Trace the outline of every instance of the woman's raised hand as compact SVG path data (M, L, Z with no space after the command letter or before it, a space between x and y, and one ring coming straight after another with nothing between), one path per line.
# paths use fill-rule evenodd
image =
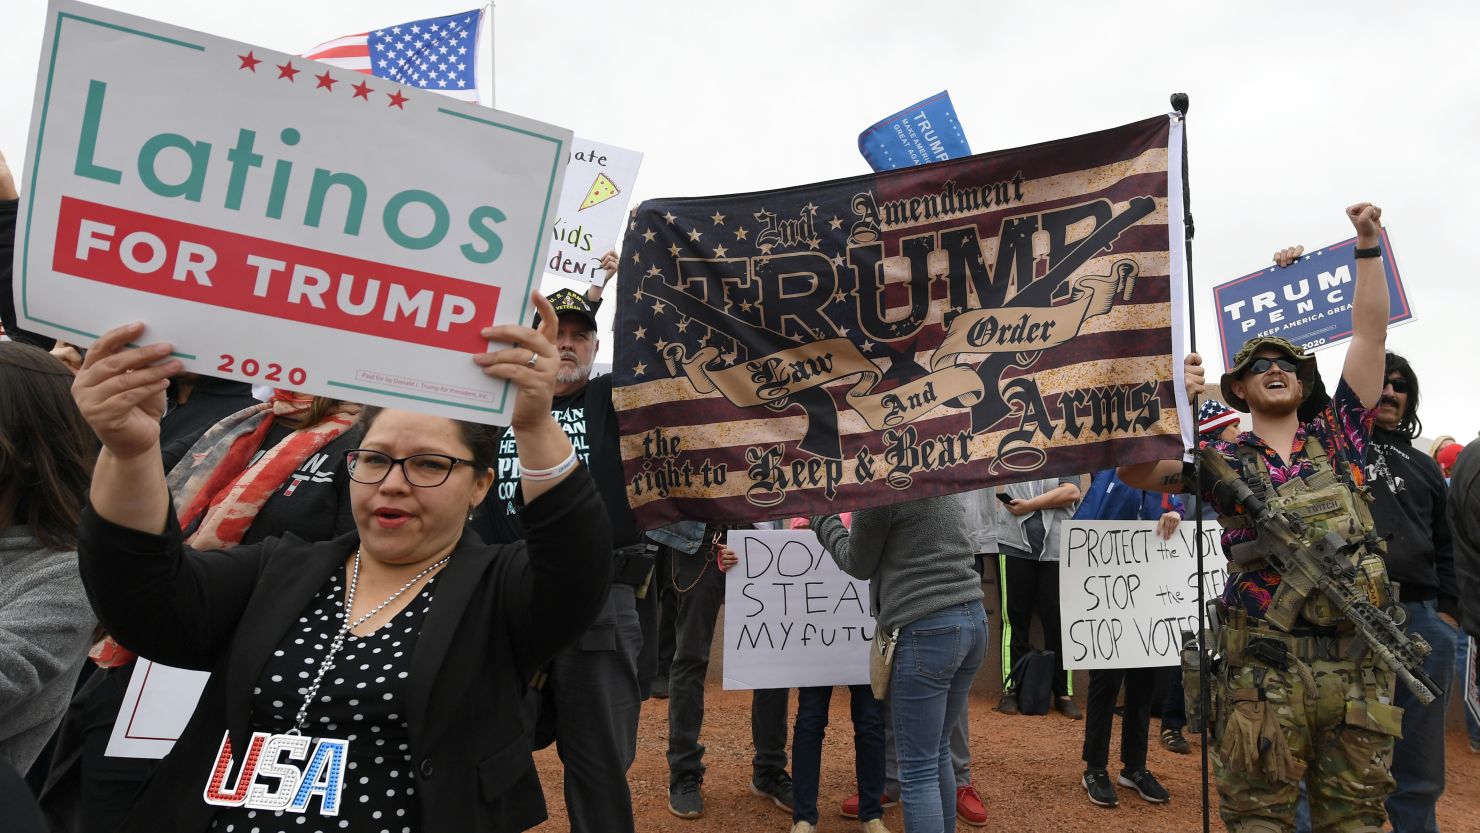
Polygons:
M554 345L559 327L558 317L549 301L537 291L530 293L540 318L538 330L514 324L498 325L482 329L483 338L515 345L490 353L475 354L473 358L487 376L512 382L517 390L511 425L517 431L553 424L551 410L554 394L556 373L560 364L558 351Z
M156 449L159 441L159 422L165 412L165 393L169 378L183 370L183 363L170 357L171 345L159 343L130 348L130 343L144 332L144 323L134 323L113 329L101 336L89 350L72 386L73 396L82 414L106 448L118 458L130 459Z

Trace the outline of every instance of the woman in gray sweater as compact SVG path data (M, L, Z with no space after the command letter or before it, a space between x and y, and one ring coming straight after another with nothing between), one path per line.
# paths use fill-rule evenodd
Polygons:
M75 550L76 532L92 466L94 441L70 395L71 374L61 362L41 349L14 342L0 342L0 762L24 773L37 758L63 714L86 654L96 621L83 590Z
M871 608L876 619L878 640L897 635L889 694L906 828L912 833L941 833L955 830L956 783L949 751L949 730L965 708L972 681L985 656L987 627L979 575L974 571L974 552L966 524L966 505L960 495L945 495L853 513L851 534L835 515L812 518L811 524L820 541L845 573L871 581Z

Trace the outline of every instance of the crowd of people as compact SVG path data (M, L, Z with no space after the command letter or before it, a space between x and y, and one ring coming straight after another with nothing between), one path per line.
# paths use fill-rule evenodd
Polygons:
M278 390L259 399L246 384L186 374L167 344L141 343L144 324L123 324L81 349L17 329L6 274L0 312L0 785L7 829L67 831L510 831L528 829L547 817L533 751L555 745L571 831L634 830L630 783L640 709L667 709L668 810L683 820L705 816L703 731L707 668L733 553L721 525L694 520L642 531L627 504L610 375L593 377L602 287L535 296L536 327L491 326L482 335L514 346L468 359L518 390L508 430ZM810 529L844 573L867 580L877 631L872 684L849 687L857 791L836 807L870 833L885 833L884 810L900 803L909 833L990 824L983 798L971 781L970 689L993 648L986 603L1001 604L1002 714L1057 713L1084 723L1082 784L1093 805L1116 807L1120 787L1153 804L1173 799L1146 765L1154 712L1166 750L1190 753L1188 707L1197 697L1177 667L1091 671L1081 709L1060 651L1059 534L1068 520L1150 520L1165 538L1196 513L1221 524L1231 567L1217 652L1223 663L1207 720L1222 820L1236 833L1282 830L1436 832L1435 805L1444 787L1444 708L1457 673L1473 666L1480 605L1480 441L1417 450L1419 389L1416 370L1385 347L1387 299L1374 247L1381 211L1364 203L1347 210L1359 239L1354 335L1331 393L1305 350L1276 337L1249 341L1198 414L1200 441L1268 497L1289 498L1308 522L1339 530L1361 556L1363 590L1405 612L1405 628L1431 646L1423 667L1447 692L1425 705L1354 640L1342 616L1308 598L1293 629L1268 618L1283 601L1281 576L1249 516L1212 481L1191 482L1180 459L1024 482L784 523ZM794 723L786 688L752 692L752 791L790 816L792 833L809 833L824 812L819 788L832 688L798 688ZM163 760L109 757L105 751L138 658L211 674L184 732ZM0 159L0 270L9 270L17 193ZM1200 358L1189 355L1184 370L1189 398L1205 394ZM1112 778L1108 755L1118 714L1120 766ZM1471 712L1471 751L1480 752L1480 728Z

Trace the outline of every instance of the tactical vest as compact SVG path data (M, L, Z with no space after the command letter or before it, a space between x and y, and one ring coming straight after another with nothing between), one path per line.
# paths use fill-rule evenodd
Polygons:
M1356 545L1353 558L1357 573L1357 586L1379 609L1388 609L1394 594L1385 569L1383 542L1372 535L1374 524L1369 505L1373 499L1368 489L1356 487L1348 478L1337 474L1322 443L1313 435L1306 438L1305 451L1315 470L1307 477L1295 476L1279 486L1274 485L1264 458L1255 447L1241 445L1236 448L1242 467L1241 477L1256 495L1273 507L1293 514L1322 534L1334 532L1349 544ZM1240 572L1270 568L1263 556L1258 527L1254 527L1256 539L1231 546L1229 558ZM1342 621L1340 610L1322 593L1312 593L1305 601L1301 616L1316 625L1329 626ZM1248 528L1252 525L1249 515L1220 516L1219 522L1225 529Z

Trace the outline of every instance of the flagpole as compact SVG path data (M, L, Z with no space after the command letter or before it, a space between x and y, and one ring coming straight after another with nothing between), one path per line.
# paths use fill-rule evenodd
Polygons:
M1198 617L1199 685L1198 699L1201 770L1201 804L1203 833L1210 833L1209 745L1210 659L1211 652L1205 637L1211 630L1202 624L1207 618L1205 591L1205 554L1201 486L1201 456L1195 446L1192 460L1194 475L1190 497L1196 513L1195 524ZM1170 98L1171 106L1183 123L1182 138L1182 193L1186 269L1189 345L1191 351L1196 353L1196 313L1192 254L1195 229L1190 204L1190 192L1186 121L1186 115L1191 103L1186 93L1173 93ZM1189 404L1192 417L1196 421L1199 407L1198 397L1193 397ZM1194 446L1199 441L1194 430Z
M489 67L488 104L490 108L496 109L495 96L495 66L493 44L494 31L493 24L495 3L490 0L483 8L486 20L488 46L487 51Z

